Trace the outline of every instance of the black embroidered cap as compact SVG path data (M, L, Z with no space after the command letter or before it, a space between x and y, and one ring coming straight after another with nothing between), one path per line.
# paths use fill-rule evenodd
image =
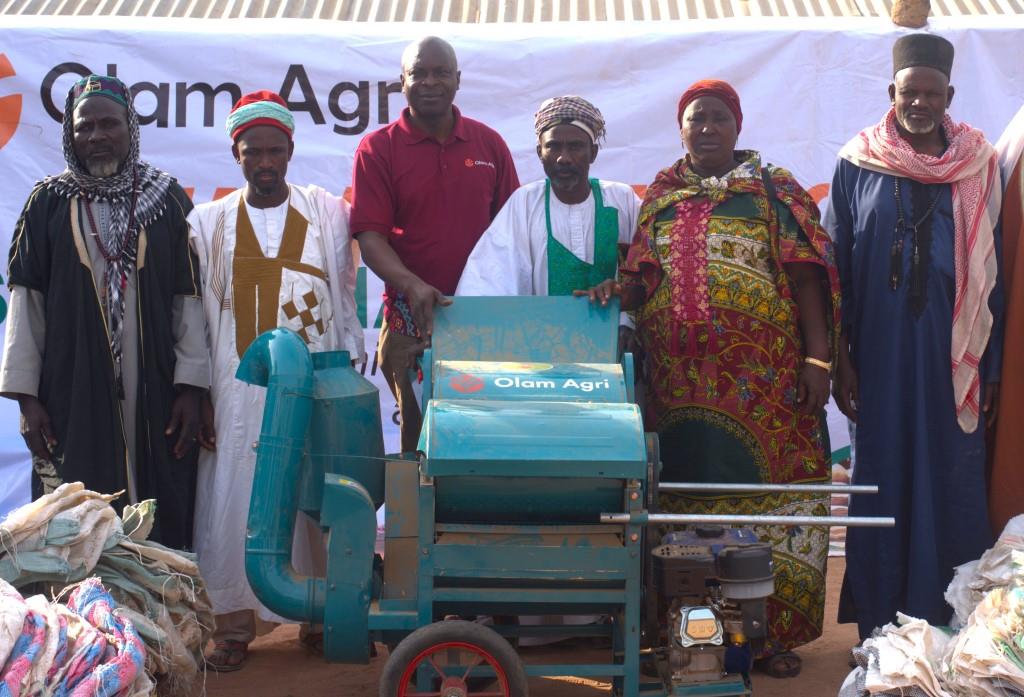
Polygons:
M950 78L954 55L954 47L949 41L937 35L924 33L917 33L900 37L893 46L893 75L906 68L922 66L933 68L943 73Z

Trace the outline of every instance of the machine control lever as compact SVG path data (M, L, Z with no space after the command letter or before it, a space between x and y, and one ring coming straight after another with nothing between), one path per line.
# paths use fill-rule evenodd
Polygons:
M808 516L687 514L669 514L649 513L641 511L633 513L601 513L600 523L643 525L691 525L698 524L743 525L812 526L879 527L895 527L895 519L891 517Z
M817 484L811 485L787 484L713 483L661 482L658 487L659 492L731 492L754 493L785 493L840 494L878 494L878 485L853 485Z

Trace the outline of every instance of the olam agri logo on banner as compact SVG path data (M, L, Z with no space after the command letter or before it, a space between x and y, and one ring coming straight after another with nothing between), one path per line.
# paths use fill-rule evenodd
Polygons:
M5 53L0 53L0 150L12 139L20 122L22 107L22 94L3 94L2 89L4 84L3 79L16 76L16 71ZM5 321L7 310L7 304L4 298L0 296L0 322ZM0 286L3 282L2 276L0 277Z
M3 79L16 76L16 72L8 57L4 53L0 53L0 96L0 134L0 148L4 147L12 138L18 127L21 115L22 105L22 94L17 94L4 95L2 91Z

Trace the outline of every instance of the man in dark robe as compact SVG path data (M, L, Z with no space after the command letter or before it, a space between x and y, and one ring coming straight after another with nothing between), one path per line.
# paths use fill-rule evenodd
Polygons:
M943 596L956 566L979 557L992 542L987 515L985 481L985 429L994 419L1001 363L1002 289L998 271L998 220L1000 185L996 153L981 132L945 114L955 92L949 83L954 46L930 33L902 36L893 48L894 78L888 90L892 106L880 123L855 136L840 153L824 221L834 240L842 293L842 333L834 393L840 410L857 423L854 483L879 485L879 495L854 497L850 515L895 516L895 529L852 528L847 535L847 568L839 611L840 622L856 622L862 640L877 626L895 621L897 610L937 625L947 624L952 613Z
M11 307L0 374L0 394L19 401L23 434L33 459L33 497L51 492L63 482L82 481L87 488L104 493L125 492L115 506L155 497L158 509L151 538L173 548L191 548L195 488L200 396L210 382L198 263L190 248L186 216L193 206L174 178L139 159L139 121L128 88L116 78L92 75L77 82L68 93L63 120L63 147L67 170L38 183L31 193L14 231L9 262Z

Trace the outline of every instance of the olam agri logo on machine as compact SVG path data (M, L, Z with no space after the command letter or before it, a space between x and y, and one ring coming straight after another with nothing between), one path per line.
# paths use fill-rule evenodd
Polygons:
M467 361L444 361L438 364L437 399L488 399L546 401L569 401L598 399L602 401L626 401L626 389L621 369L617 365L593 364L502 363L482 363Z
M464 373L450 377L449 386L458 393L463 394L472 394L481 391L485 386L484 381L477 376Z

